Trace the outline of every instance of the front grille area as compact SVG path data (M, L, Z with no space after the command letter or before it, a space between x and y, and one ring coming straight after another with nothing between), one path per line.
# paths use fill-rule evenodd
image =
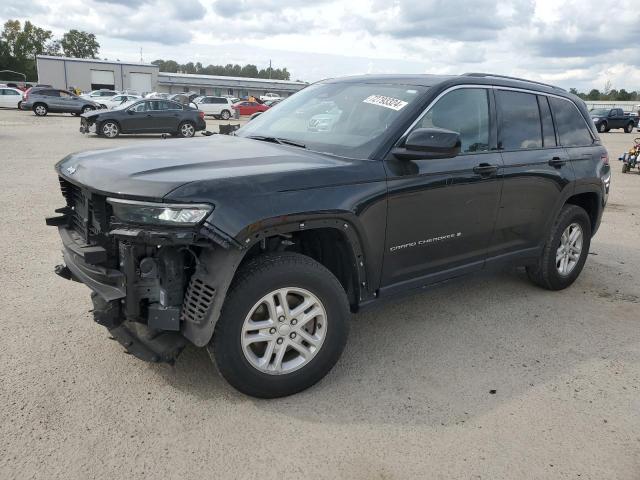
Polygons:
M98 195L92 193L75 185L59 176L61 191L67 202L67 206L71 208L69 226L82 237L83 241L87 244L94 243L95 237L107 230L109 213L105 197Z
M187 321L198 324L202 323L213 301L216 290L207 284L195 274L191 278L184 300L180 317L181 321Z

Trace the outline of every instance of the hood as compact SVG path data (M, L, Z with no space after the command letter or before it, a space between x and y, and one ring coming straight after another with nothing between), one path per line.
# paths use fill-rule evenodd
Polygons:
M71 154L55 165L58 173L72 182L83 185L101 193L135 198L160 199L182 186L189 185L190 191L199 195L210 195L243 196L340 184L352 181L367 181L369 169L360 167L374 161L342 159L305 150L298 147L287 146L233 136L215 135L203 138L160 140L124 147Z

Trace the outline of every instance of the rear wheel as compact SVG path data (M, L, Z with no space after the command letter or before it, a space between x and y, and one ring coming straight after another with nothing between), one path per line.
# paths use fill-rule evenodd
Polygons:
M110 138L114 138L118 136L120 132L120 127L116 122L110 121L106 121L100 125L99 129L100 133L106 137Z
M46 116L48 112L48 109L46 105L41 103L40 103L33 105L33 110L36 116Z
M239 391L256 397L273 398L294 394L315 384L328 373L340 357L347 339L350 313L346 294L340 283L332 273L313 259L300 254L284 252L256 257L241 267L228 294L212 340L207 348L224 378Z
M591 223L587 212L582 208L575 205L568 204L563 207L550 232L537 265L527 267L527 273L531 281L544 288L551 290L560 290L570 286L577 278L583 269L589 250L591 235Z
M21 110L22 101L19 101L17 105L17 109L20 110Z
M179 125L178 129L178 133L180 137L187 138L193 137L195 134L195 127L193 123L191 122L184 122Z
M628 164L627 163L623 163L622 166L622 173L627 173L630 169Z
M628 123L625 129L626 134L627 133L631 133L633 132L634 124L635 123L631 122L629 123Z
M220 115L220 117L224 120L228 120L231 116L231 115L230 111L226 110L223 110Z
M83 114L87 113L87 112L95 110L94 107L87 105L82 107L81 112Z

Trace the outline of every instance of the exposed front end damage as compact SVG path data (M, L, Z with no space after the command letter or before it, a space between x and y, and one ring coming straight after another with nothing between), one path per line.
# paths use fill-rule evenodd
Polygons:
M155 362L172 362L189 341L199 347L206 345L210 339L230 280L244 252L206 223L188 227L173 227L125 224L113 216L112 207L105 196L60 177L61 188L68 205L55 211L60 215L48 218L47 224L57 227L62 240L64 265L56 266L56 273L62 277L85 283L92 291L94 321L108 329L113 337L123 345L127 352L143 360Z

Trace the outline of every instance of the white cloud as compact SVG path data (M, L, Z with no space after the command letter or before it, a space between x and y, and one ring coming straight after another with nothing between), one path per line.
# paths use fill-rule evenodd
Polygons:
M333 76L363 73L461 73L467 71L482 71L521 76L581 89L600 88L610 79L615 89L640 90L640 11L635 0L569 0L559 2L555 0L388 0L318 0L312 3L304 0L61 0L54 2L43 0L6 0L0 4L0 20L18 18L52 30L59 35L72 27L96 33L101 46L101 57L138 60L140 47L146 60L160 58L199 62L205 64L252 63L263 69L272 59L274 66L287 67L294 77L310 81Z

